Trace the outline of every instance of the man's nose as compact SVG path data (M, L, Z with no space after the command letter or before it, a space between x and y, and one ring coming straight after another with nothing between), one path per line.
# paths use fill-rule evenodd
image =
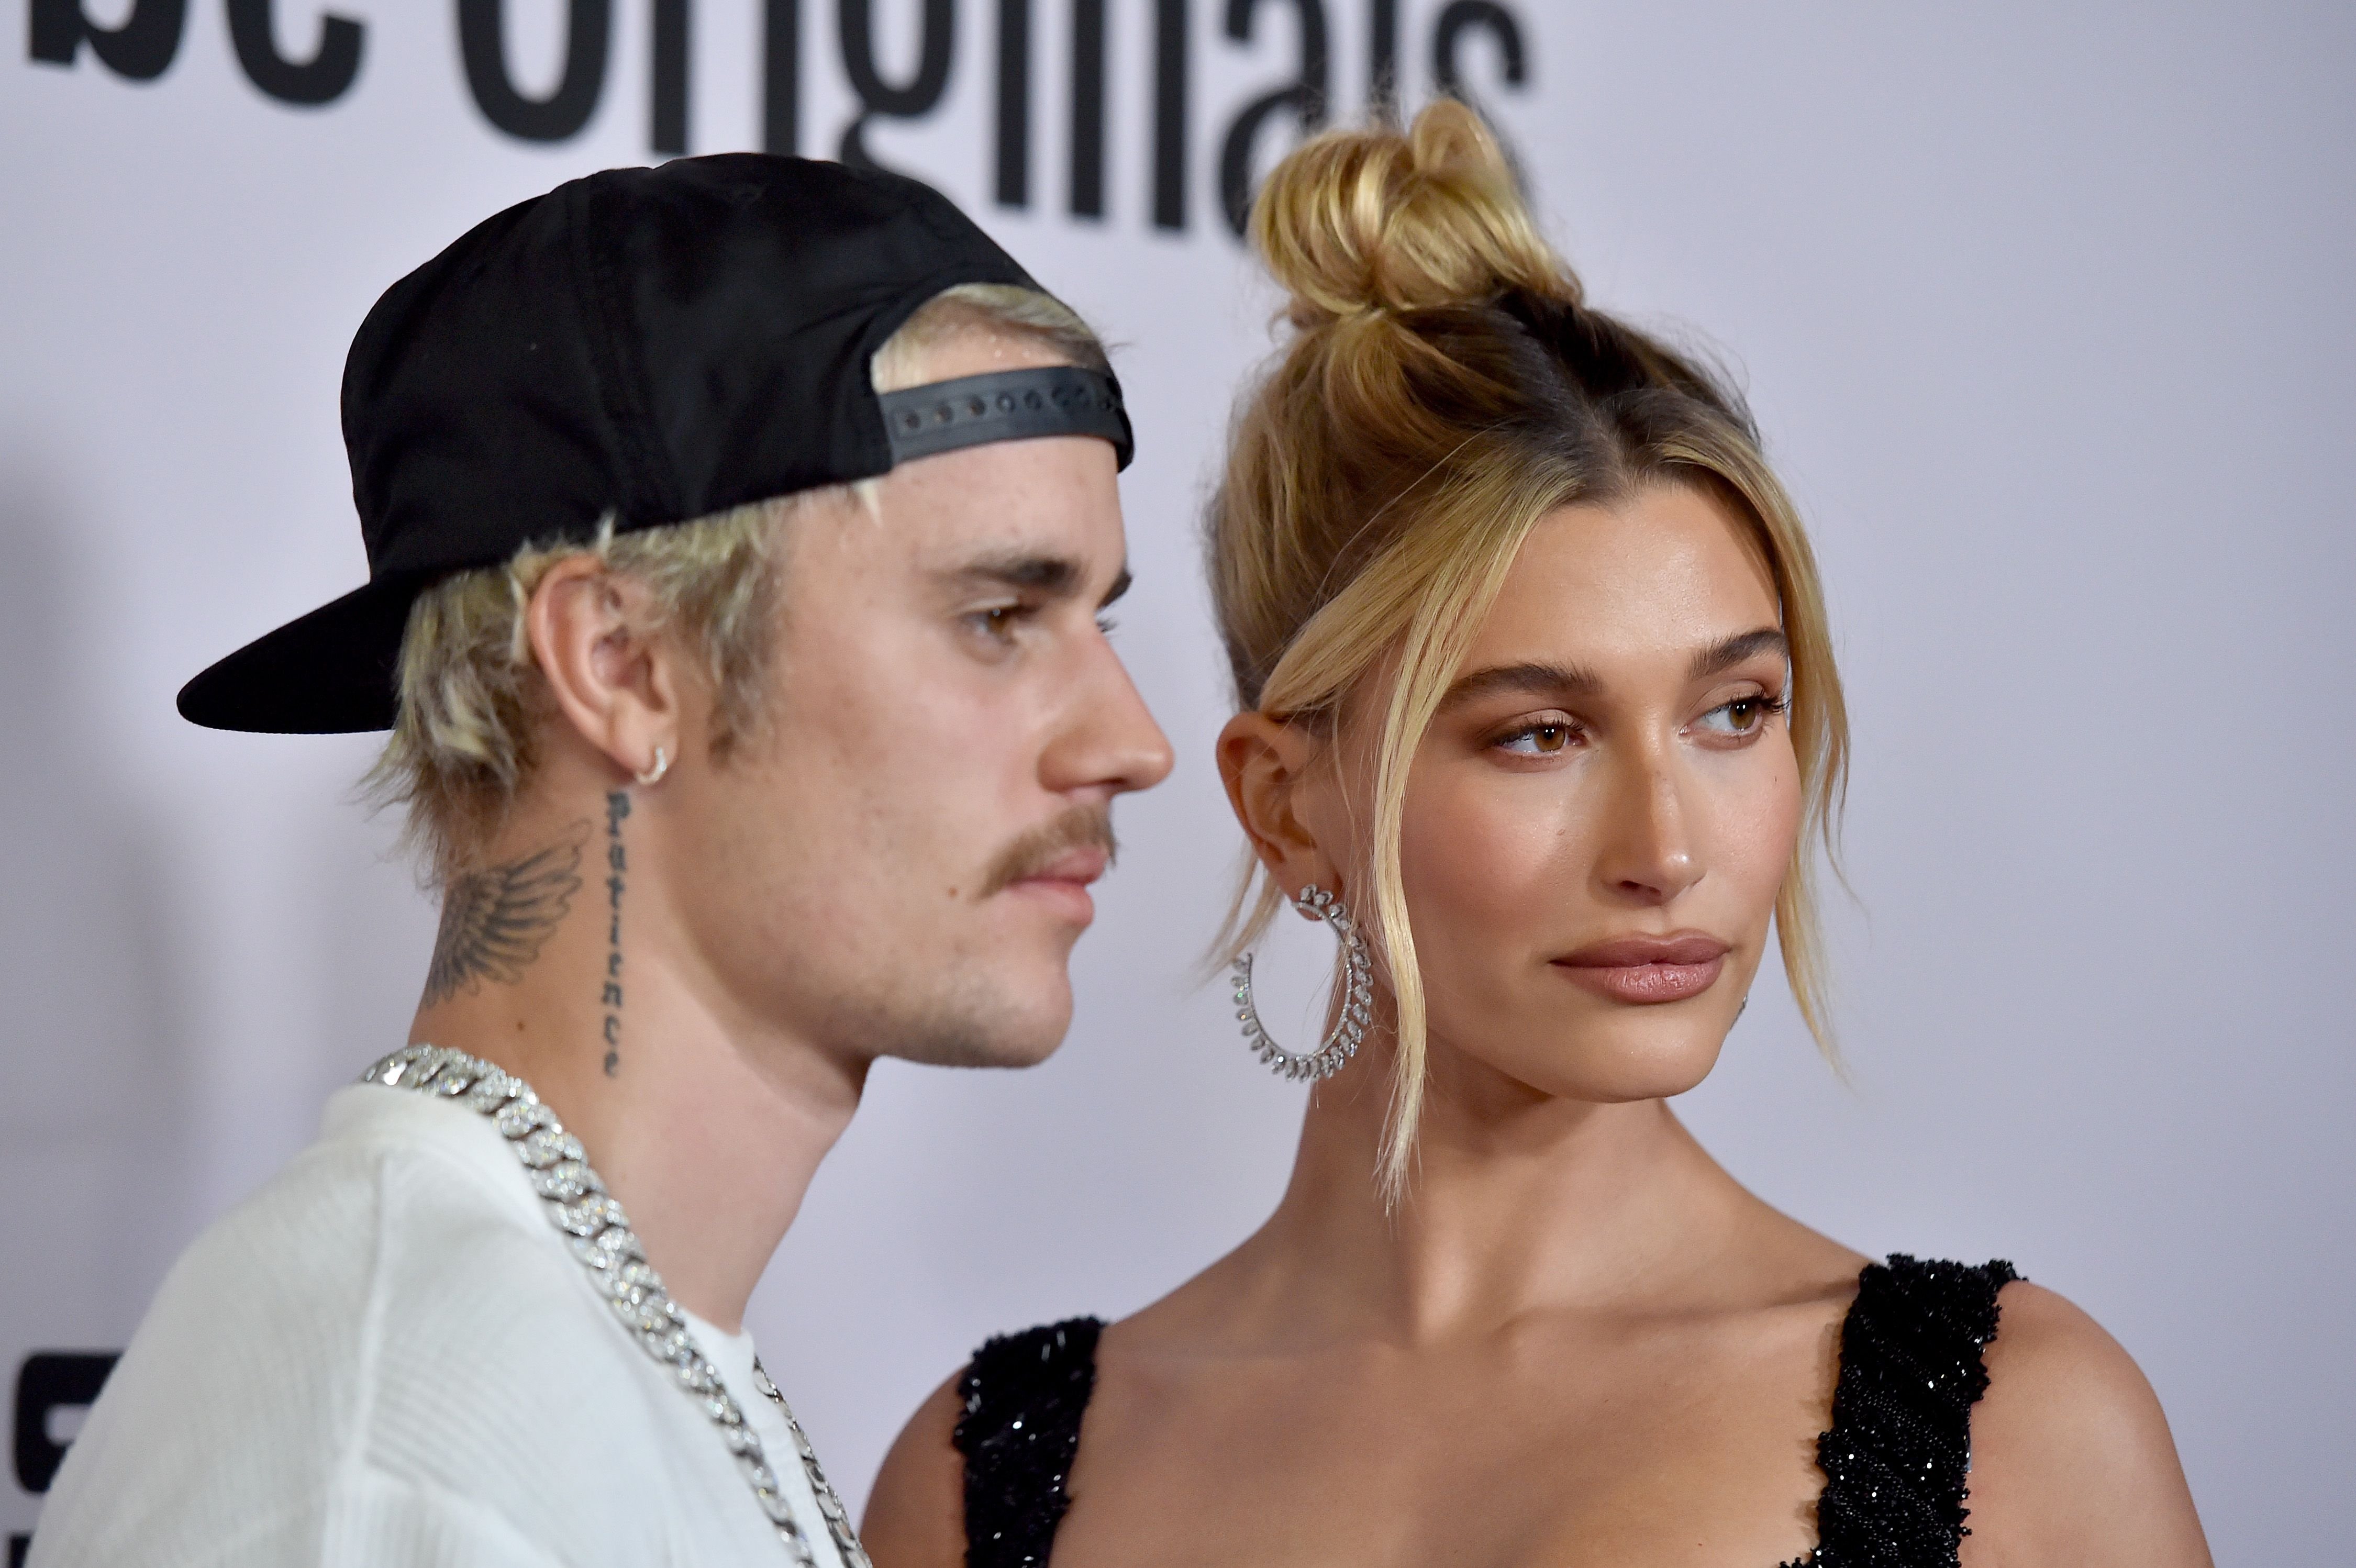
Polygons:
M1078 704L1066 743L1055 748L1049 758L1051 787L1062 789L1095 787L1115 794L1147 789L1165 779L1175 761L1170 742L1151 714L1124 665L1108 647L1099 647L1095 655L1098 666Z

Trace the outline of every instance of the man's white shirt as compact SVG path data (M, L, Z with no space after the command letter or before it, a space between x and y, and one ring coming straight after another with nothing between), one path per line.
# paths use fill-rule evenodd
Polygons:
M36 1530L29 1568L276 1568L305 1564L524 1568L785 1563L791 1559L709 1415L605 1305L497 1129L462 1102L362 1084L329 1099L320 1138L274 1180L202 1236L175 1267L68 1454ZM752 1425L820 1568L842 1568L781 1412L752 1385L753 1341L691 1320L690 1329Z

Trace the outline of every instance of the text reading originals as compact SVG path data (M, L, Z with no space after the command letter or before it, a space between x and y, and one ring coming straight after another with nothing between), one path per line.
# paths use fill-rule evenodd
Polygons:
M455 0L458 55L474 105L498 131L530 143L564 142L587 128L605 94L614 31L613 0L564 0L562 68L552 88L536 97L517 85L507 49L506 0ZM1274 35L1296 39L1291 76L1242 105L1216 141L1217 204L1230 231L1241 235L1258 142L1269 124L1289 119L1304 133L1326 124L1333 99L1330 0L1216 0L1224 38L1240 47ZM953 78L958 35L956 0L902 0L916 25L916 64L896 80L877 59L878 0L836 0L837 67L858 108L830 151L851 165L873 165L865 133L875 122L922 122L938 110ZM1156 230L1189 228L1194 48L1193 0L1153 0L1133 7L1151 37L1147 209ZM133 0L112 25L91 18L88 0L28 0L28 59L70 69L86 49L114 75L143 82L161 78L179 55L189 0ZM351 91L363 64L368 23L324 12L308 58L288 58L274 22L275 0L225 0L231 39L241 72L261 92L281 102L317 108ZM1066 0L1070 50L1066 205L1070 216L1094 220L1107 216L1108 22L1107 0ZM1003 208L1031 206L1034 0L996 0L991 197ZM1423 53L1432 92L1471 97L1467 46L1479 39L1492 54L1504 90L1528 84L1531 55L1523 21L1504 0L1446 0L1433 11ZM650 0L648 149L665 156L689 151L692 0ZM761 146L774 153L801 152L802 0L761 0ZM1393 102L1401 80L1401 0L1364 0L1365 102Z

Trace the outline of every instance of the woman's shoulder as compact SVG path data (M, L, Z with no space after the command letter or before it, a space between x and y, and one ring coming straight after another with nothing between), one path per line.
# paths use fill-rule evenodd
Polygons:
M873 1559L896 1568L965 1564L975 1523L982 1534L1051 1537L1065 1501L1063 1484L1076 1447L1080 1420L1094 1387L1095 1349L1103 1323L1082 1316L990 1338L919 1406L891 1447L872 1490L861 1531Z
M1819 1562L1875 1561L1878 1547L1901 1543L1907 1557L1978 1564L2206 1564L2209 1559L2159 1404L2134 1361L2093 1318L2060 1294L2027 1282L2005 1261L1974 1264L1895 1255L1862 1268L1842 1328L1832 1425L1818 1445L1826 1483L1818 1506Z
M962 1413L963 1401L958 1386L965 1373L962 1368L934 1390L915 1411L891 1446L872 1487L860 1527L862 1542L873 1562L893 1568L961 1568L966 1552L963 1503L964 1459L954 1444L954 1433Z
M2147 1380L2128 1353L2088 1314L2054 1291L2015 1279L2003 1285L1994 1336L1986 1351L1987 1389L1972 1421L1971 1530L1961 1554L1963 1563L2208 1564L2210 1558L2164 1413Z
M979 1348L955 1381L958 1413L951 1430L952 1445L967 1459L967 1476L1001 1477L1028 1493L1050 1489L1058 1495L1076 1447L1080 1423L1095 1386L1097 1346L1104 1323L1086 1316L990 1338ZM969 1506L976 1504L969 1487Z

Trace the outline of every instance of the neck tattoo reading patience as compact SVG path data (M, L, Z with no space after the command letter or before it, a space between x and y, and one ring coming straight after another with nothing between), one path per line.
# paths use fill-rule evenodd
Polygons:
M609 954L601 996L604 1013L603 1032L605 1047L603 1067L607 1077L618 1076L622 1005L621 905L625 887L626 858L620 826L630 811L630 800L626 791L614 790L606 796L609 877L605 880L610 900Z

